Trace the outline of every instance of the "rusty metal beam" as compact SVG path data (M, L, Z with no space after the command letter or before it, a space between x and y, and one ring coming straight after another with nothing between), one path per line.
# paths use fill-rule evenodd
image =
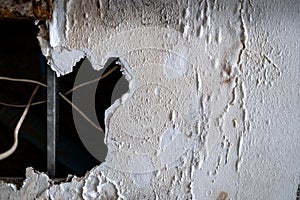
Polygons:
M38 20L47 20L51 18L52 12L52 0L0 0L0 20L7 19L13 19Z

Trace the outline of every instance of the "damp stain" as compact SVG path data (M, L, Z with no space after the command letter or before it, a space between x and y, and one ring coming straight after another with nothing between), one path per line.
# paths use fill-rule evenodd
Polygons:
M221 192L220 192L216 200L228 200L228 193L223 191Z

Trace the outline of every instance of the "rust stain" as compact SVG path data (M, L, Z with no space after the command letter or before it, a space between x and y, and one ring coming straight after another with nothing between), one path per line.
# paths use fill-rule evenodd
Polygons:
M223 83L228 84L232 81L232 78L231 78L224 80Z
M230 76L232 72L232 68L228 63L224 63L222 67L223 71L229 76Z
M51 19L52 13L52 0L18 0L20 1L12 0L0 0L0 19L17 19L38 20L46 20Z
M220 193L216 200L227 200L228 198L228 193L223 191L221 192Z

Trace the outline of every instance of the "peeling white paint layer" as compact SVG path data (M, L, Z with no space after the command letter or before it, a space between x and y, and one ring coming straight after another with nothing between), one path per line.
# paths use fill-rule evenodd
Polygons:
M84 178L73 178L71 182L56 185L48 184L48 179L33 183L36 187L32 189L25 184L20 191L10 184L1 184L0 193L4 198L19 195L30 195L41 198L56 199L68 198L79 199L234 199L295 199L298 185L300 181L300 114L299 110L300 92L299 66L300 6L299 1L236 1L232 0L174 1L154 2L150 1L110 0L84 1L66 0L56 2L53 20L50 24L50 44L42 43L43 51L47 55L52 68L60 75L71 72L73 64L86 55L95 69L101 69L109 57L119 57L130 80L130 91L107 110L105 141L108 147L108 153L105 163L89 171ZM30 183L31 177L44 175L31 173L25 183ZM24 200L32 196L24 196Z

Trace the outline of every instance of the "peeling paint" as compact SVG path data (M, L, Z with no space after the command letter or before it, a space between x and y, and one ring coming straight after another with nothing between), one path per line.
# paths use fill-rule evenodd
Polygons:
M105 162L94 168L81 178L75 177L69 182L55 184L42 174L30 171L25 182L29 184L32 177L45 177L35 185L42 189L30 189L25 183L19 191L13 184L0 184L0 195L4 197L16 197L25 191L37 198L54 199L68 198L73 199L229 199L294 199L300 175L299 126L299 78L299 46L297 42L299 33L300 4L291 0L283 2L272 3L264 1L238 1L202 0L151 2L94 0L88 3L84 1L65 0L54 2L53 18L50 24L50 42L42 36L42 30L39 38L42 49L53 69L60 75L70 73L75 62L86 56L95 70L101 69L110 57L119 57L129 84L129 91L119 99L106 111L105 120L106 129L104 141L108 149L108 153Z

